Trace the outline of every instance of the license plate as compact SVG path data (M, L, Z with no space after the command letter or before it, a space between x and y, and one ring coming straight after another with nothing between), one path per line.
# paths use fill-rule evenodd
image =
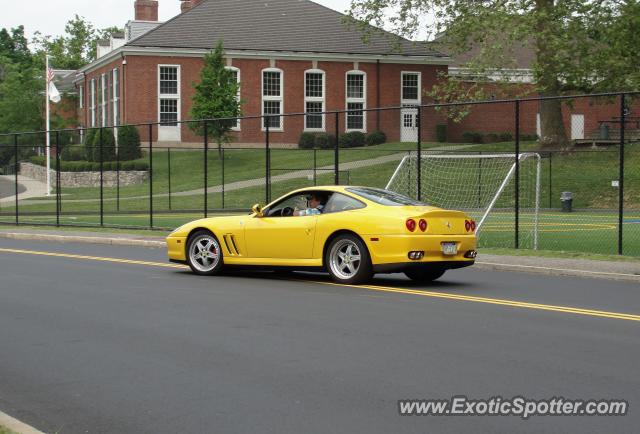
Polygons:
M441 244L442 247L442 251L444 255L456 255L457 253L457 244L453 242L445 242Z

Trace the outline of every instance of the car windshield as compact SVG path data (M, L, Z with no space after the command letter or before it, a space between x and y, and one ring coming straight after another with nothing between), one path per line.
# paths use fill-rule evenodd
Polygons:
M379 204L390 206L401 206L405 205L418 206L425 206L426 204L395 192L376 188L358 187L360 188L348 188L347 191Z

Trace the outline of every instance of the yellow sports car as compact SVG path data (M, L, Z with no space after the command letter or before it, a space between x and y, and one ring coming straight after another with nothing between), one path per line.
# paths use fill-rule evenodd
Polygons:
M229 267L257 267L290 270L328 271L334 280L341 283L353 284L366 282L376 273L404 272L411 280L430 281L441 277L447 270L473 265L476 255L476 223L463 212L436 208L391 191L376 188L349 186L326 186L300 189L292 192L263 207L255 204L251 214L208 218L194 221L177 229L167 237L168 256L172 262L188 264L195 274L214 275Z

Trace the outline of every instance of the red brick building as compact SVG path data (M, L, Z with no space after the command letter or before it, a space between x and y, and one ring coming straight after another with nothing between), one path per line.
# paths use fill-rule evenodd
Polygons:
M199 0L183 1L181 14L165 23L158 23L158 1L135 0L135 20L129 23L125 32L101 43L98 59L80 70L76 83L79 99L79 122L84 128L152 122L164 123L154 133L153 141L171 143L193 143L202 141L187 127L176 122L190 119L189 113L194 92L193 83L198 81L204 54L220 41L224 41L227 65L235 72L240 84L243 116L307 112L306 116L270 118L273 143L296 143L303 131L335 132L335 119L316 113L335 110L351 110L350 114L341 118L340 132L383 130L392 141L407 139L403 134L415 134L415 116L413 111L376 114L359 111L367 108L412 105L423 102L423 94L435 83L439 72L446 71L449 58L423 44L400 40L401 50L393 52L393 35L375 35L365 44L359 32L345 27L342 14L308 0ZM234 133L236 143L263 142L265 124L257 119L238 122ZM435 116L423 122L423 136L427 141L435 135Z

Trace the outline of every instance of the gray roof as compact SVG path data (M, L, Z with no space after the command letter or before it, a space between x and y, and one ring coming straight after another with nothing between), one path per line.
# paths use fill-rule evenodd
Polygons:
M400 54L410 56L422 56L447 57L441 53L434 50L424 43L416 43L400 38L400 51L393 52L392 40L398 37L389 33L373 35L368 43L363 42L360 30L347 28L341 21L345 15L308 0L205 0L200 4L126 44L130 46L174 48L187 48L210 49L215 46L220 39L224 40L226 50L278 51L381 55L390 54Z

